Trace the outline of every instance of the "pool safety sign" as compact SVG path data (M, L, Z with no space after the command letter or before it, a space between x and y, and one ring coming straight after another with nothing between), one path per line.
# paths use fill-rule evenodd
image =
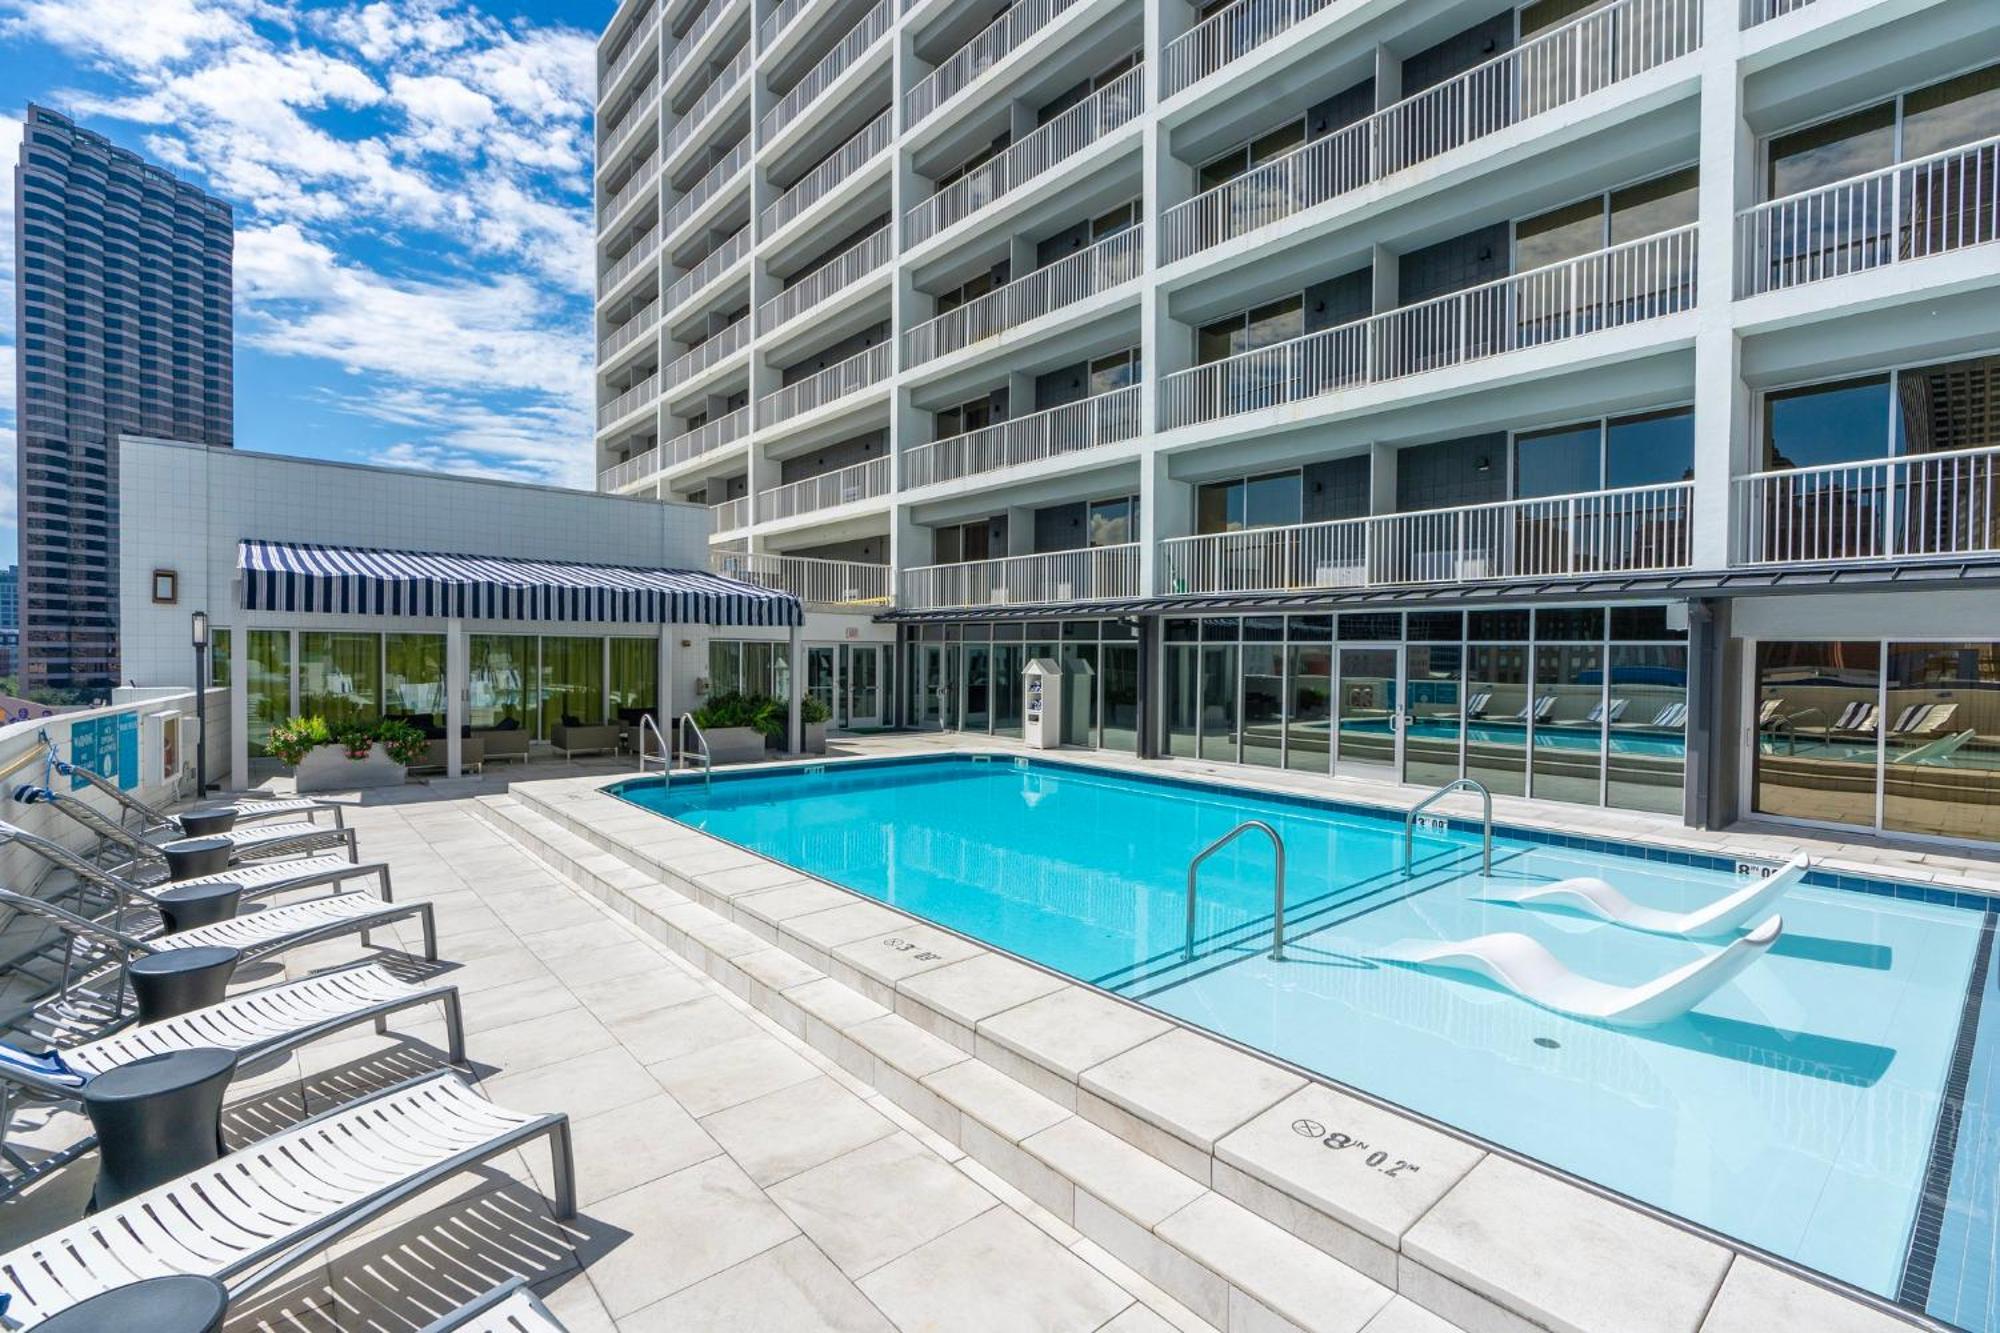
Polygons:
M122 789L130 790L138 785L140 736L138 715L128 712L111 716L81 719L70 724L70 762L77 768L89 770L117 782ZM71 773L72 791L89 785L80 774Z

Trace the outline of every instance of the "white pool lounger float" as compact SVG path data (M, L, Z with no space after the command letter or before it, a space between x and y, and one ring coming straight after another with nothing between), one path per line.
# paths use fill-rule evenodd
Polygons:
M1585 977L1566 967L1535 939L1513 932L1493 933L1462 941L1401 941L1378 954L1379 959L1417 968L1466 971L1480 974L1531 1003L1570 1016L1620 1027L1650 1027L1673 1020L1693 1009L1763 955L1782 934L1782 919L1774 915L1728 946L1643 984L1618 986Z
M1637 905L1603 879L1591 875L1524 889L1494 891L1481 896L1486 900L1526 907L1554 906L1568 908L1644 933L1695 939L1718 938L1732 935L1802 880L1810 865L1802 853L1771 874L1692 912L1676 913Z

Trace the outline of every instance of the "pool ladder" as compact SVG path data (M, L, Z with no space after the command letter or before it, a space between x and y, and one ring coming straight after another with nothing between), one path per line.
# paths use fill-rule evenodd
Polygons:
M1197 876L1200 864L1248 831L1263 832L1271 842L1276 856L1273 891L1272 942L1269 956L1273 961L1284 962L1283 934L1284 916L1285 848L1281 837L1271 825L1263 821L1254 820L1241 823L1198 853L1189 863L1186 884L1186 927L1183 957L1185 963L1193 959L1196 928Z
M1451 793L1464 789L1478 792L1483 802L1483 850L1482 873L1489 877L1492 872L1492 836L1493 822L1491 793L1483 784L1475 779L1460 777L1437 788L1406 813L1404 825L1404 876L1409 877L1413 872L1413 843L1416 821L1424 810Z

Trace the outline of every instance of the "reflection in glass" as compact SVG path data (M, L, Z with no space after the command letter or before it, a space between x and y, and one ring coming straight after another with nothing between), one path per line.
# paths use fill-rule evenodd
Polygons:
M1457 645L1412 643L1408 648L1405 663L1410 715L1404 734L1404 781L1431 787L1459 777L1462 687L1460 680L1463 650Z
M1883 775L1883 827L1890 830L1969 839L2000 840L2000 644L1890 644L1884 714L1886 729Z
M1023 731L1022 712L1024 704L1023 649L1020 643L995 643L993 650L993 683L992 692L993 734L1019 738Z
M577 726L601 724L604 720L603 639L593 636L545 636L540 640L543 735L547 736L556 725Z
M1170 644L1165 649L1165 711L1167 735L1167 753L1177 757L1193 757L1197 754L1199 722L1201 717L1200 698L1199 649L1191 644Z
M1398 649L1371 647L1367 648L1342 648L1339 653L1339 747L1335 766L1336 774L1394 776L1396 741L1395 726Z
M468 636L468 723L475 729L515 730L532 724L535 719L530 691L534 677L535 641L531 636L475 634Z
M1496 794L1523 795L1526 790L1525 767L1529 693L1527 683L1527 646L1523 644L1476 645L1469 648L1465 711L1467 718L1465 774L1479 781Z
M1097 644L1067 642L1063 644L1061 660L1064 669L1062 743L1087 747L1097 744L1098 724Z
M1598 804L1603 722L1609 711L1625 712L1630 701L1605 703L1601 645L1595 644L1540 644L1536 652L1535 705L1533 711L1533 792L1536 798L1588 804Z
M1293 645L1289 650L1288 714L1286 720L1286 768L1323 774L1330 772L1331 747L1330 710L1332 686L1332 650L1328 645L1315 643Z
M1758 734L1754 807L1758 813L1861 826L1874 826L1880 687L1880 648L1874 640L1839 642L1763 642L1758 645L1755 726Z
M272 726L285 720L290 712L291 673L290 668L291 632L283 630L250 630L247 635L248 663L246 690L249 754L262 757L266 752L264 746Z
M406 719L433 736L443 736L446 719L445 678L446 639L444 635L391 633L384 636L384 716Z
M1275 768L1283 764L1285 688L1283 676L1284 650L1281 644L1259 642L1246 644L1243 650L1242 710L1243 724L1242 762Z
M1687 650L1679 645L1616 645L1610 650L1611 696L1626 701L1627 707L1610 725L1606 803L1613 807L1678 815L1682 810L1685 775L1685 732L1687 720Z
M299 709L302 716L323 718L331 727L354 722L372 722L379 717L381 694L380 660L381 638L376 634L307 631L299 634Z
M1235 645L1210 645L1201 648L1201 717L1200 756L1205 759L1235 762L1238 758L1237 735L1237 665L1238 651Z
M967 644L964 649L964 702L962 728L969 731L987 732L990 728L991 718L989 698L990 688L991 647L984 644Z
M1139 714L1139 650L1136 644L1108 644L1104 649L1102 681L1103 703L1102 747L1109 751L1132 754L1137 750Z

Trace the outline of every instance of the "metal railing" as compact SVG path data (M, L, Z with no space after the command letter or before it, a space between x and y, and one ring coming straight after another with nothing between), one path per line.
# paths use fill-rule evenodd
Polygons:
M598 171L616 160L619 150L649 123L649 115L656 110L659 85L656 77L637 95L624 114L601 140L598 156Z
M1139 595L1140 544L1126 544L913 568L902 572L900 606L912 609L1006 605L1031 605L1114 599Z
M622 392L599 408L598 427L603 430L628 415L657 400L660 390L661 378L656 372L636 385Z
M1253 831L1265 834L1271 842L1275 857L1272 920L1272 941L1269 956L1272 961L1284 962L1283 939L1285 904L1285 868L1286 854L1282 838L1270 824L1260 820L1242 822L1196 854L1189 864L1186 879L1186 897L1184 962L1192 962L1195 944L1197 877L1199 868L1207 859L1235 841L1239 836Z
M1134 226L993 290L906 332L903 339L904 365L918 365L998 335L1044 315L1092 297L1137 277L1144 265L1143 227Z
M640 719L638 743L636 749L639 770L642 774L649 771L653 758L647 747L647 738L649 734L658 741L658 760L663 776L663 785L670 783L671 775L672 752L651 712L646 712Z
M689 298L743 258L749 252L751 230L746 226L741 228L668 286L661 306L670 314Z
M1334 0L1238 0L1168 43L1163 50L1163 97L1172 96L1235 61L1308 18L1330 7Z
M2000 445L1946 453L1918 454L1754 474L1736 478L1737 561L1746 565L1881 560L1922 556L2000 553Z
M764 19L759 32L759 50L768 50L812 0L784 0Z
M2000 135L1753 207L1738 216L1739 296L1758 295L2000 240Z
M1162 381L1160 428L1169 429L1318 397L1357 384L1380 382L1617 328L1690 310L1695 302L1697 228L1689 225L1169 375Z
M664 225L667 234L674 232L737 177L747 170L752 153L751 138L747 134L730 151L712 165L695 184L679 197L666 214Z
M1145 107L1145 69L1141 64L1030 133L993 158L904 212L903 239L906 246L921 242L989 206L1135 119Z
M627 207L657 186L661 162L658 148L633 171L626 182L603 204L598 217L599 229L603 228L621 215Z
M678 753L683 762L693 764L694 756L698 755L703 773L705 786L712 786L713 756L707 740L691 713L683 713L678 720ZM663 770L663 786L670 783L670 765ZM689 744L690 730L698 748Z
M679 36L667 52L663 68L663 79L671 77L689 58L701 42L733 5L734 0L708 0L691 24Z
M1135 384L910 449L903 454L903 485L913 488L1058 457L1136 438L1140 432L1143 385Z
M833 606L882 606L890 603L889 567L885 565L753 552L710 552L710 566L712 571L793 595L806 605Z
M1699 46L1702 0L1619 0L1535 37L1499 57L1258 167L1164 212L1159 242L1161 262L1171 263L1326 202L1389 175L1616 84L1695 50Z
M722 71L717 73L686 112L679 116L663 141L662 154L669 159L702 129L716 108L729 99L742 83L751 66L753 53L747 43Z
M689 379L745 347L749 343L751 322L747 317L742 317L688 350L668 366L664 376L668 392L674 392Z
M905 127L913 127L1074 5L1079 0L1016 0L984 29L942 61L904 96Z
M761 305L757 311L758 326L764 333L776 329L889 263L892 249L890 229L885 226L814 270Z
M893 0L880 0L766 113L759 122L760 140L766 143L796 119L832 85L841 75L889 32L895 13Z
M779 520L887 495L892 490L890 459L886 455L826 473L778 486L760 493L755 499L759 521Z
M600 363L607 361L657 324L661 310L661 302L656 299L639 310L600 342L598 359Z
M624 74L643 56L655 48L651 40L658 31L658 13L657 8L633 35L608 67L599 81L599 97L617 86Z
M763 234L767 236L805 210L887 148L892 135L892 113L885 111L796 182L766 208L760 218Z
M672 438L663 444L599 472L599 490L615 491L689 460L717 450L747 434L750 415L749 409L744 406Z
M711 506L712 524L711 533L720 533L747 527L751 521L750 496L741 496Z
M1158 549L1158 592L1166 594L1275 591L1468 582L1604 573L1656 572L1683 569L1692 565L1692 481L1666 484L1163 539Z
M652 259L661 244L661 226L656 224L630 246L622 256L604 273L599 282L599 299L612 293L635 270Z
M773 425L887 380L893 371L892 347L886 341L756 400L755 423L760 427Z
M1478 792L1482 800L1483 849L1482 854L1482 874L1490 877L1492 873L1492 797L1488 788L1476 779L1458 778L1442 785L1406 812L1404 823L1404 847L1403 872L1406 878L1412 874L1414 833L1417 821L1422 812L1439 800L1458 790L1470 790Z
M1744 0L1742 11L1742 27L1747 29L1808 7L1816 0Z

